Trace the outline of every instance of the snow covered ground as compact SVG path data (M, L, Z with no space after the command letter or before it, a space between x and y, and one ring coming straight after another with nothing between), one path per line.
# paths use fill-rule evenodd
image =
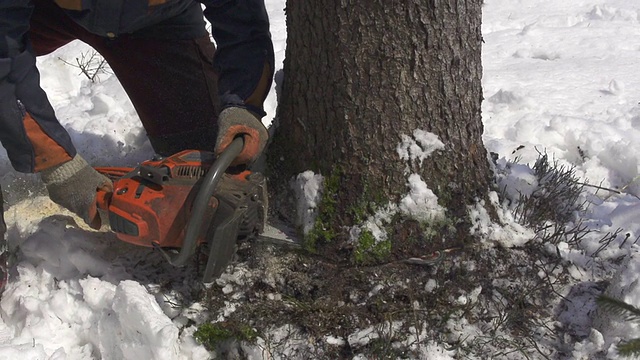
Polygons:
M636 69L640 64L640 4L624 1L530 1L486 0L484 9L483 34L485 42L483 50L484 88L483 120L485 125L485 144L489 150L509 159L520 157L522 163L533 163L540 152L546 152L560 163L575 166L576 173L586 183L614 190L610 191L587 187L589 206L585 222L590 229L600 231L581 243L582 250L560 248L563 257L572 261L579 269L573 277L585 284L606 279L615 274L606 293L636 306L640 306L640 289L638 285L638 246L636 242L640 233L640 179L638 171L640 148L640 74ZM587 296L561 316L566 318L585 335L591 335L582 343L576 345L574 357L588 359L603 349L607 357L616 358L615 345L619 339L628 339L640 336L638 324L605 319L609 316L595 310L593 296ZM594 258L590 257L600 248L599 236L622 229L616 240ZM590 330L592 324L598 329Z
M583 241L580 249L559 246L560 255L574 264L575 283L588 284L611 279L607 293L640 307L640 288L637 279L640 268L640 248L635 243L640 233L640 184L638 170L640 140L640 5L627 0L485 0L483 20L484 105L485 143L489 151L499 154L499 164L519 157L522 164L535 162L539 152L546 152L562 164L573 165L584 182L612 190L587 187L585 197L590 203L584 224L596 232ZM19 246L15 271L0 303L0 359L206 359L211 355L190 336L206 315L198 303L189 302L191 284L186 282L169 294L163 291L164 283L179 281L160 257L116 241L109 234L75 226L73 218L36 192L23 200L35 188L32 177L20 177L11 169L4 150L0 150L0 180L12 206L4 213L9 227L8 237L13 247ZM114 76L103 75L98 83L91 83L61 59L71 62L87 49L82 43L73 43L39 60L42 82L59 117L69 131L80 152L94 165L132 165L153 155L132 106ZM636 323L610 321L594 307L594 296L587 291L559 316L585 338L574 346L572 358L587 359L599 352L609 358L616 358L615 345L619 339L640 338L640 329ZM267 0L278 69L282 66L286 34L284 0ZM430 359L453 359L456 354L430 342L422 352ZM595 257L601 234L623 229L614 242ZM273 90L267 100L268 124L275 114L277 95ZM526 171L520 180L527 181Z

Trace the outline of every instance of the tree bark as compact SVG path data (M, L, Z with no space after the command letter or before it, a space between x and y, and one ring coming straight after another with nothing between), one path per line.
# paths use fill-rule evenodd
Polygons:
M0 188L0 245L0 251L2 251L3 246L5 243L6 224L4 220L4 206L3 195L1 187Z
M281 179L309 169L324 175L339 174L339 186L335 199L338 212L334 224L338 229L353 225L357 218L348 212L355 204L385 201L396 202L408 192L407 182L408 174L417 173L438 197L448 216L459 219L466 217L467 206L486 195L492 181L487 154L482 142L481 103L482 99L481 78L481 0L321 0L307 1L287 0L287 25L288 33L284 77L278 114L278 124L270 158L277 174L270 174ZM397 148L404 136L411 136L417 128L436 134L445 147L422 161L408 161L400 158Z

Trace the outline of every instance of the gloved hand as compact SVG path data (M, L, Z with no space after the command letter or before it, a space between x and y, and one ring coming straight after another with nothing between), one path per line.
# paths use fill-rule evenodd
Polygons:
M260 155L264 149L269 136L267 130L260 120L248 110L240 107L228 107L221 112L218 118L218 134L214 153L219 154L224 151L235 138L241 135L244 135L244 148L232 163L231 166L244 165L249 165L255 161Z
M113 185L110 179L99 173L86 162L80 155L76 155L73 159L50 169L47 169L41 172L41 178L47 189L51 200L76 214L80 217L90 226L95 229L99 229L101 225L100 217L97 211L96 197L98 188L108 192L113 192Z

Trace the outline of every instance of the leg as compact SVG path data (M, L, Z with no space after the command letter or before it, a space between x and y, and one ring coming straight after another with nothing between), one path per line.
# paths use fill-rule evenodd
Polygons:
M195 149L213 151L215 143L217 116L219 112L217 81L212 64L213 55L215 48L206 35L200 39L184 40L163 40L122 37L96 48L105 58L128 94L144 126L153 147L158 154L167 156L186 149Z
M194 39L175 39L175 33L170 40L159 38L171 24L171 20L157 26L157 31L146 29L139 34L124 35L112 40L91 33L74 22L52 0L34 0L35 4L30 34L32 45L37 55L46 54L75 39L83 41L99 52L107 61L127 93L139 116L154 149L160 155L168 156L185 149L213 150L215 143L217 116L220 110L217 86L217 78L212 65L215 48L207 35L202 18L195 17L192 8L174 23L191 28L191 32L205 35Z
M78 33L87 31L67 17L62 10L50 0L33 0L34 8L31 20L29 34L30 41L36 56L46 55L54 51L60 47L78 38Z

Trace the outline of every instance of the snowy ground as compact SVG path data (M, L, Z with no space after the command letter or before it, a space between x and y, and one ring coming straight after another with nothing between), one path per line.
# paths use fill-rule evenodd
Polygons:
M562 164L574 165L578 175L587 183L612 190L587 187L585 197L591 202L584 222L595 232L576 248L558 246L562 256L573 263L572 272L575 281L573 305L558 313L559 318L585 338L573 348L573 359L589 359L597 354L614 359L617 340L640 337L640 328L634 323L610 321L595 309L593 283L611 279L607 293L640 307L640 288L636 280L640 267L640 252L635 242L640 234L640 184L638 180L638 157L640 146L640 5L622 0L553 1L549 0L485 0L483 26L484 105L485 143L489 151L499 154L499 165L518 157L523 164L534 162L540 150L548 153ZM178 277L157 255L116 242L110 234L74 226L74 219L43 197L32 196L10 207L5 214L9 229L8 237L13 247L19 246L15 271L0 303L0 359L207 359L208 352L192 340L193 327L206 317L198 303L191 302L188 281L169 294L163 291L163 284ZM93 85L60 59L71 61L88 48L75 42L49 56L39 59L42 81L57 112L82 154L95 165L132 165L151 156L151 148L123 90L113 76L105 75ZM17 202L34 189L32 177L15 177L4 152L0 149L0 180L11 203ZM286 34L284 0L267 0L278 67L282 66ZM430 342L422 352L431 359L450 359L456 354ZM621 233L613 243L594 257L601 235L621 228ZM268 124L276 111L277 94L273 90L267 101ZM525 169L519 179L525 183L530 176Z
M635 243L640 233L640 185L638 175L638 156L640 152L640 75L636 69L640 61L640 5L625 1L526 1L486 0L485 4L483 32L485 42L483 54L485 101L483 105L483 117L485 125L485 143L488 149L510 159L520 156L522 163L532 163L540 151L548 153L561 163L575 166L576 172L586 183L612 189L618 192L588 188L590 206L586 215L589 228L600 231L598 235L623 229L618 238L595 259L590 257L600 246L597 235L582 242L582 250L561 249L563 257L570 260L577 266L576 279L584 284L607 279L610 273L616 273L607 294L640 306L640 290L637 283L638 247ZM574 357L587 359L601 349L612 358L616 356L612 345L620 338L627 339L639 336L637 324L608 322L603 314L596 314L592 296L586 296L581 304L560 315L570 319L585 334L592 334L584 344L577 344ZM622 260L621 266L613 265L616 260ZM598 330L589 330L593 324Z

